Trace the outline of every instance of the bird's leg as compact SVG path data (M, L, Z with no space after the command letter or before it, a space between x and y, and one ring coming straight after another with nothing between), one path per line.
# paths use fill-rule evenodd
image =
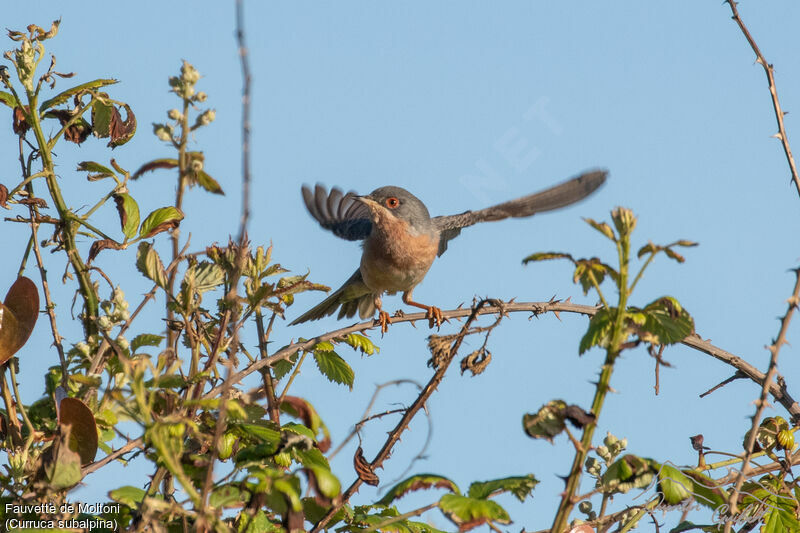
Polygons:
M382 303L380 297L376 296L374 300L375 307L378 309L379 313L378 317L375 324L380 325L382 335L388 331L388 325L392 322L390 316L387 312L382 309Z
M419 303L412 300L412 289L403 293L402 300L406 304L426 310L426 317L429 321L429 327L434 327L434 325L438 328L447 319L443 319L442 312L440 308L434 306L430 306Z

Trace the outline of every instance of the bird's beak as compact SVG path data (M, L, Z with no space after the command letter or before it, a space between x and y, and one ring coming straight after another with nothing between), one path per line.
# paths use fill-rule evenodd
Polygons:
M355 196L354 199L364 204L369 208L371 212L375 212L383 207L383 206L374 200L368 195L362 196Z

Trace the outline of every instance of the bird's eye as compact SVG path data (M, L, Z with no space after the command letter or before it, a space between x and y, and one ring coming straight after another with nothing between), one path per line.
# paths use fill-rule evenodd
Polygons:
M398 198L394 197L390 197L385 200L385 204L387 208L393 209L398 207L400 203Z

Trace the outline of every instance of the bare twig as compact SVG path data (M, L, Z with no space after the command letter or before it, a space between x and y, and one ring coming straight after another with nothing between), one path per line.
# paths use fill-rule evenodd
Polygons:
M440 360L435 372L412 405L408 409L396 426L390 433L381 449L369 465L372 471L382 466L384 461L389 457L391 450L416 414L422 408L439 385L468 332L471 325L479 316L481 309L491 304L498 308L502 317L503 307L502 302L482 300L471 309L469 317L452 343L449 348ZM340 508L348 502L362 484L362 480L359 476L332 506L324 516L312 529L312 533L323 529Z
M769 365L759 398L756 402L757 408L752 420L752 424L745 448L745 453L742 466L733 489L730 494L728 502L732 517L737 514L737 499L742 486L745 480L749 476L750 468L749 464L757 438L759 425L764 411L768 404L767 397L774 377L777 372L777 365L780 348L787 343L786 334L792 317L800 299L800 269L795 269L796 279L792 296L788 301L788 308L781 321L781 325L778 336L769 348L771 355ZM733 521L726 521L724 532L728 533L732 527Z
M732 18L738 25L753 51L756 55L756 62L760 64L763 68L767 77L773 107L779 130L774 136L780 140L792 175L792 179L800 195L800 177L792 154L785 127L783 118L786 113L782 109L778 97L774 76L773 65L768 63L759 48L740 16L737 7L737 2L730 0L726 0L732 12Z

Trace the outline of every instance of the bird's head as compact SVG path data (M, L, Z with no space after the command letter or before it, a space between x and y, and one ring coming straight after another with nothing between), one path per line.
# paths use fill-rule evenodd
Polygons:
M425 205L416 197L405 189L394 186L387 186L376 189L368 195L357 197L357 200L362 202L369 208L375 222L382 217L392 217L407 222L413 227L421 231L428 231L430 223L430 215Z

